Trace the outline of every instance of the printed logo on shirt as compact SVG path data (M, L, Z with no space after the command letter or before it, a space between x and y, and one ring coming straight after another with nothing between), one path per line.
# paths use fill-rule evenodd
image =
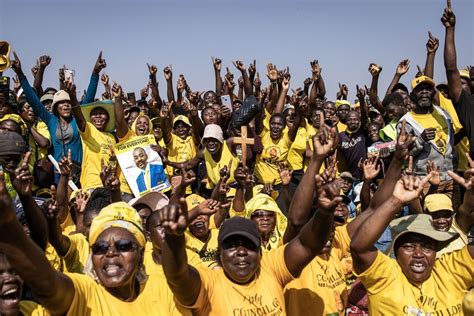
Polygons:
M236 316L264 315L283 315L284 311L282 306L277 298L274 298L271 304L264 304L262 299L262 295L257 294L253 295L243 295L243 301L241 305L245 306L246 305L254 305L251 307L241 307L233 309L233 315Z
M447 308L438 310L434 307L435 312L425 312L421 307L419 308L409 305L403 306L403 311L404 315L413 316L444 316L463 315L462 306L460 302L459 304L451 306ZM438 301L432 297L422 296L419 300L420 303L427 308L433 309L433 306L437 306Z
M341 142L341 148L344 149L348 149L355 146L362 141L362 136L359 135L359 136L352 139L349 140L351 141L345 141Z

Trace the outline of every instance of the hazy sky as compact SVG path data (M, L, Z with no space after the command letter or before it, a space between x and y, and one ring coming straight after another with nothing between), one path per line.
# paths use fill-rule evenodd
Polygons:
M355 84L369 84L371 77L367 70L369 63L374 62L383 66L380 82L380 94L384 93L400 60L408 57L411 61L410 72L401 80L408 86L416 71L416 65L425 66L427 30L440 39L435 68L435 82L446 81L443 63L444 29L440 21L446 0L371 0L283 1L279 0L251 1L196 1L189 0L167 1L47 1L0 0L0 40L8 40L20 57L26 73L31 78L30 69L38 56L45 54L52 56L52 62L46 71L44 86L57 86L58 68L64 64L76 71L76 81L79 92L86 87L98 53L101 49L107 62L106 72L126 90L138 93L148 80L147 62L157 64L160 93L165 96L165 84L162 69L172 63L175 81L182 72L192 89L201 91L215 88L211 56L220 57L237 77L238 72L232 65L231 60L242 59L247 66L255 57L259 73L264 77L266 63L271 62L282 68L289 65L292 76L291 88L302 86L303 80L311 75L309 60L319 59L329 98L334 100L340 81L348 84L350 101L355 97ZM457 17L456 37L459 68L474 63L474 19L474 0L452 0L454 11ZM5 75L13 75L10 69Z

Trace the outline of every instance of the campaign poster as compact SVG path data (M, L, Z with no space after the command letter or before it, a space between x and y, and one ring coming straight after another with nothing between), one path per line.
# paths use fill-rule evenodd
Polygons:
M158 153L151 149L150 144L156 144L153 134L144 136L137 136L125 141L116 144L114 150L123 173L135 197L139 197L149 192L154 191L164 192L170 189L170 184L166 175L162 161Z

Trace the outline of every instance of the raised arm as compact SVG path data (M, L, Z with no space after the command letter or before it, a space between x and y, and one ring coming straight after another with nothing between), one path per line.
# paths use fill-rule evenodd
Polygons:
M278 76L278 71L275 65L274 65L270 63L267 66L267 76L270 81L270 84L269 101L265 106L268 113L273 114L274 108L277 102L278 96L278 82L277 84Z
M457 66L457 59L455 41L455 30L456 18L452 9L450 0L447 1L447 6L444 10L443 15L441 21L444 26L446 31L445 34L444 59L446 74L450 96L452 97L455 102L458 102L460 98L462 90L462 86L461 79Z
M71 107L72 113L76 121L78 128L81 132L85 132L86 126L86 120L82 112L81 107L77 99L76 94L76 88L75 84L69 81L65 82L65 91L69 94L71 105Z
M43 95L43 90L42 86L45 68L49 65L51 61L51 57L49 56L43 55L45 56L40 56L38 60L38 70L34 78L33 88L34 87L35 88L37 96L40 97Z
M31 237L42 250L46 249L47 239L47 223L42 211L40 210L33 197L32 191L33 177L28 168L28 163L31 152L25 153L25 155L23 160L18 167L13 173L10 173L11 182L13 187L17 193L23 206L27 223L30 230Z
M370 157L364 160L361 164L361 168L363 172L363 184L361 189L360 196L361 208L362 212L369 208L371 197L371 191L370 187L375 178L377 177L380 172L381 168L380 161L381 161L378 156Z
M297 236L288 243L285 249L285 262L289 271L294 277L298 277L304 268L314 257L320 253L327 241L333 229L334 219L334 212L337 206L343 199L339 196L340 190L338 183L332 182L324 183L322 176L318 175L315 178L315 186L318 203L318 208L314 216L303 227Z
M0 171L0 251L4 253L15 270L29 286L42 305L46 308L53 314L65 314L73 300L75 292L73 284L68 277L54 269L47 260L44 253L25 233L22 226L17 220L13 204L6 188L3 171Z
M221 71L222 63L221 59L217 58L211 57L214 69L215 77L215 92L218 97L220 97L222 94L223 87L223 83L221 75Z
M62 257L66 255L71 245L71 242L68 236L63 235L60 223L59 217L60 207L58 204L56 197L56 192L53 185L52 196L51 200L46 202L46 216L48 224L48 238L50 243L54 248L58 254L58 255Z
M14 71L17 75L19 79L28 101L36 115L41 118L47 125L54 116L48 112L30 85L22 69L21 62L15 51L13 53L15 59L11 61L11 66Z
M160 111L160 125L162 129L163 135L163 139L166 145L168 145L171 141L172 137L171 132L172 134L171 109L171 104L170 102L166 102L162 107Z
M361 122L361 128L366 129L369 122L368 111L367 105L365 101L366 91L364 88L359 88L358 84L357 86L356 84L357 97L359 101L360 106Z
M234 65L241 73L244 84L244 89L245 95L246 97L253 94L252 88L252 84L249 77L247 73L247 70L245 66L242 61L238 60L232 63L234 64Z
M397 83L399 83L401 77L408 72L409 68L410 61L407 59L403 59L397 66L396 71L392 80L385 94L385 96L386 96L391 93L394 87Z
M58 163L59 167L60 175L59 181L57 185L57 192L56 196L58 212L57 216L60 224L64 223L69 213L69 203L68 186L68 182L72 169L73 164L72 159L72 152L70 148L67 153L67 156L63 156Z
M176 298L181 304L189 306L195 303L198 297L201 286L201 279L198 272L194 268L188 264L185 246L185 240L184 233L189 223L186 203L184 198L180 198L180 204L169 204L160 210L161 224L165 231L165 239L162 248L162 259L163 269L169 286Z
M99 81L100 71L106 67L106 63L105 59L102 58L102 52L101 50L94 66L87 91L85 96L81 103L86 104L94 102L98 84Z
M372 77L371 84L369 92L369 99L371 104L382 113L386 112L385 111L382 104L379 99L378 94L378 84L380 72L382 71L382 67L377 65L373 63L372 62L369 66L369 71Z
M112 95L114 99L114 107L116 126L116 136L120 139L125 137L129 130L128 124L125 119L125 115L122 103L122 99L123 91L121 86L114 81L112 88Z
M455 215L456 221L459 227L467 234L472 227L474 223L474 161L470 158L469 153L465 153L469 163L470 168L464 173L467 178L464 178L452 171L448 171L449 176L451 176L455 182L462 186L466 189L462 205L459 208Z
M164 72L164 76L167 83L167 94L168 102L170 102L175 101L174 90L173 92L172 71L172 65L168 65L170 66L166 66L163 71Z
M286 102L286 97L290 87L290 82L291 76L288 74L283 77L282 84L282 88L276 104L276 106L273 113L282 113Z
M436 52L439 46L439 40L435 37L432 35L430 31L428 31L429 38L426 44L427 54L427 56L425 66L424 75L430 77L430 78L434 78L434 65Z
M307 169L303 176L301 181L296 190L291 201L288 214L288 225L284 235L284 243L286 243L293 239L310 219L310 213L313 203L315 188L315 177L319 172L324 160L335 145L336 132L335 128L329 129L324 123L320 128L317 134L313 137L314 151ZM320 113L322 119L321 122L324 122L323 115L324 114Z
M153 100L155 100L157 103L158 108L161 108L163 102L160 96L158 86L158 82L156 77L157 71L157 66L155 65L149 65L147 62L147 66L149 71L149 79Z
M407 175L398 180L392 193L389 198L385 200L383 204L376 208L360 226L352 238L351 243L351 252L355 271L360 274L368 269L372 264L376 258L377 254L377 249L373 246L380 237L391 221L400 210L402 206L419 197L423 189L424 184L428 183L429 175L421 180L416 177Z

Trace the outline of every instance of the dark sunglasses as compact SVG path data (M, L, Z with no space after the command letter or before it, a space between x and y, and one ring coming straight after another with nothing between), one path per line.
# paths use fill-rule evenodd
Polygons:
M130 240L118 240L114 242L114 246L117 252L130 252L134 250L139 248L139 246L134 242ZM95 243L91 246L91 250L94 255L105 255L108 251L111 246L108 241L102 240Z

